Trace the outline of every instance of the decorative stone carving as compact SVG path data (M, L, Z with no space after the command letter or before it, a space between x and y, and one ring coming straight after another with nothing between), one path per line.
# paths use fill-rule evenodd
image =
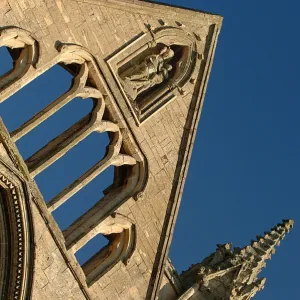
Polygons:
M33 273L32 227L32 223L30 218L28 198L25 187L17 175L12 172L6 165L0 162L0 299L24 300L30 298Z
M203 42L197 40L194 35L187 32L181 28L164 26L159 28L149 30L141 35L141 36L126 47L107 60L107 62L119 86L121 91L131 110L138 125L148 118L178 96L185 93L184 88L193 76L196 77L195 70L200 68L202 60L197 60L199 44ZM204 58L207 55L202 53Z
M169 73L172 69L172 65L168 63L174 56L174 51L170 47L164 46L158 54L151 54L146 57L138 64L129 69L128 71L121 74L120 75L123 81L123 87L128 96L134 101L138 95L143 92L154 86L162 83L168 79Z
M188 289L181 299L191 299L183 297L191 292L189 288L196 283L199 283L199 293L203 296L198 299L200 299L208 293L216 299L243 300L253 298L256 293L264 288L265 278L258 279L258 275L265 266L265 261L271 258L271 255L275 252L275 248L285 236L293 226L293 220L284 220L282 224L278 224L271 232L266 232L264 237L258 236L256 241L252 241L251 246L247 246L243 248L232 248L232 244L217 245L217 251L204 260L199 264L194 265L189 269L181 274L181 278L186 288Z

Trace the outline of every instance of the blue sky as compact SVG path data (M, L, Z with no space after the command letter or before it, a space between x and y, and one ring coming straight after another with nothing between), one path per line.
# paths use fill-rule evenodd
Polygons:
M197 263L214 251L217 243L231 242L236 246L244 246L258 235L269 229L284 218L295 218L296 226L284 241L262 275L267 277L266 289L256 296L257 300L270 300L296 299L300 291L298 280L300 265L298 250L300 246L298 224L300 213L299 195L300 149L299 130L300 126L299 79L300 62L299 58L298 23L300 4L296 1L269 1L174 0L163 2L217 13L224 16L224 24L221 32L198 132L170 254L171 259L179 271L186 269L193 263ZM54 67L0 106L0 115L11 132L35 113L69 88L72 77L60 67ZM51 167L37 177L37 181L47 201L103 157L108 140L106 134L99 135L95 133ZM92 107L91 99L76 99L59 112L17 143L23 156L27 158L52 138L88 113ZM113 170L109 169L71 199L68 203L54 213L54 217L63 229L101 198L102 191L112 180ZM91 250L105 242L99 235L78 257L81 262L85 260ZM0 75L12 67L8 54L1 48Z
M231 242L237 246L244 246L257 236L272 227L283 218L295 218L295 227L282 243L262 274L267 277L266 289L254 299L261 300L298 299L300 290L298 283L298 272L300 265L298 250L300 246L298 224L300 213L299 195L300 149L299 129L300 125L299 79L300 61L298 56L299 42L297 38L299 29L298 14L300 7L299 1L253 1L189 0L181 1L171 0L162 2L213 12L223 16L224 20L195 144L192 158L170 254L171 259L179 271L188 268L190 264L198 262L215 250L215 243Z

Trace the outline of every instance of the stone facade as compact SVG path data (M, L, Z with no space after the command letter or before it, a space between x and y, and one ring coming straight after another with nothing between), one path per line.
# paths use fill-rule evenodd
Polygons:
M165 299L182 293L179 282L176 290L172 277L165 272L165 267L169 266L168 253L196 131L222 20L220 16L138 1L124 0L0 0L0 46L8 48L14 61L14 69L0 78L0 102L9 101L9 97L55 65L60 64L74 76L73 84L70 90L60 97L15 131L8 133L5 124L1 124L1 175L11 177L1 188L4 207L1 211L5 216L16 191L9 186L14 182L19 183L24 216L19 226L28 235L22 241L21 273L2 261L1 276L7 278L2 287L2 295L8 299L123 299L158 299L161 282L169 284L160 298ZM108 132L111 139L104 159L46 204L35 182L34 178L94 131ZM15 145L16 142L76 97L93 98L95 105L90 114L24 161ZM62 233L51 214L55 210L109 166L115 166L115 181L106 191L104 198ZM110 244L81 267L73 255L97 234L103 234L109 238ZM142 62L147 56L156 69L145 67L143 80L158 84L140 83L141 75L133 74L140 77L134 87L143 87L135 99L131 98L126 84L127 70ZM3 251L12 263L17 258L14 248L14 234ZM161 58L157 54L165 46L172 55ZM6 229L1 231L1 238L5 242L8 238ZM9 223L10 229L13 233L13 224ZM8 217L14 213L12 207Z
M197 276L190 270L179 276L168 259L168 254L186 175L222 20L220 16L140 1L129 0L0 0L0 47L7 47L15 64L10 72L0 75L0 102L9 101L10 96L57 64L72 74L73 80L70 89L13 132L8 133L4 123L0 122L0 254L0 299L73 299L135 300L146 299L212 299L203 297ZM34 178L58 160L79 143L85 140L93 132L107 132L110 138L105 157L46 204ZM90 113L42 148L25 161L14 144L76 97L93 99L94 107ZM51 214L111 165L115 171L114 182L105 190L103 199L62 232ZM74 254L98 234L107 236L109 244L81 266Z

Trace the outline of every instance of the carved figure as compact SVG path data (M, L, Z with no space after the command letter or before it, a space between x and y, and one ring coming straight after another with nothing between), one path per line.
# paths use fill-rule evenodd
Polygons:
M160 52L159 54L152 54L148 56L137 65L132 68L129 73L120 75L124 83L123 85L126 92L132 100L135 100L138 95L144 91L152 87L161 83L166 80L169 76L169 72L172 70L172 66L168 63L174 56L174 51L169 47L165 46Z

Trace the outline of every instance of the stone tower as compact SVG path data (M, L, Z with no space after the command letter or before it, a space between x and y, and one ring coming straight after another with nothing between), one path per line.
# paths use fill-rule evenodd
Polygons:
M0 75L0 103L10 101L10 97L57 64L73 76L72 85L68 91L60 96L13 132L9 132L1 120L0 127L0 299L10 300L97 299L111 300L144 299L190 299L188 295L192 289L193 299L203 299L208 290L212 292L221 273L226 281L238 269L253 267L247 263L249 249L231 251L230 245L220 246L215 255L197 267L193 267L179 278L168 258L168 254L186 175L222 20L220 16L135 0L0 0L0 47L7 47L14 65L9 72ZM37 185L35 178L94 132L108 134L109 140L104 158L47 203ZM91 112L24 161L15 143L76 98L92 98L94 105ZM51 214L60 208L73 196L109 167L114 167L114 180L104 191L104 197L66 229L61 230ZM97 235L104 235L109 243L82 265L78 263L75 254ZM238 285L229 297L244 293L243 286ZM260 252L259 247L265 247L269 240L267 235L254 250ZM271 233L270 244L277 235L282 235L281 230ZM254 281L254 289L262 287ZM247 287L253 283L247 279ZM254 254L254 263L259 258ZM288 228L286 223L281 229ZM204 284L200 284L199 275Z

